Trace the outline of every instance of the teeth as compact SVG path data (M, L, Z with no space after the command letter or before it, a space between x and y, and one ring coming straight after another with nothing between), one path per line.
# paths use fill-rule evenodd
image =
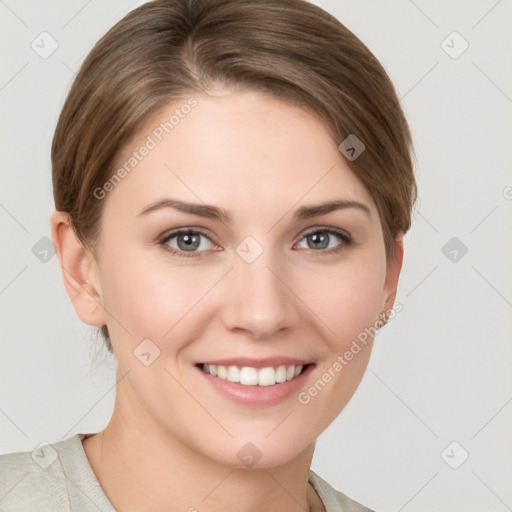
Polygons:
M259 369L251 367L245 367L213 365L203 364L202 368L205 372L222 379L248 386L254 385L263 386L269 386L288 381L300 375L303 368L302 364L297 366L293 365L288 366L281 365L276 368L272 367L267 367Z
M225 366L217 366L217 376L220 378L225 380L227 377L227 370ZM213 367L215 365L209 365Z
M282 365L280 366L279 366L275 372L275 379L276 383L281 383L286 381L287 379L287 370L286 366ZM289 368L293 368L292 366Z
M238 367L234 366L229 366L227 371L227 375L226 380L230 381L235 383L240 381L240 371Z
M239 382L245 385L258 385L258 371L256 368L248 367L243 367L240 369Z

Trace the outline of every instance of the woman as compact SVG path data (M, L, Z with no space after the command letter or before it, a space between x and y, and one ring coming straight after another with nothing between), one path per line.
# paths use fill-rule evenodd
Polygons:
M96 44L77 75L59 118L52 146L55 210L50 221L65 287L81 321L99 328L117 363L117 392L113 416L104 431L77 435L33 451L1 456L3 510L80 510L297 511L370 510L334 489L310 469L316 439L340 413L355 392L367 366L375 333L394 314L396 289L403 258L403 234L407 232L416 195L410 131L387 73L366 47L334 17L303 0L155 0L129 13Z

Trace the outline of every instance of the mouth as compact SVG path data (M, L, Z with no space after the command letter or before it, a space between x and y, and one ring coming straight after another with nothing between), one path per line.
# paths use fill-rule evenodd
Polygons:
M308 371L310 367L314 366L314 363L308 363L299 365L293 364L285 364L274 366L267 366L258 368L251 366L210 364L204 363L198 363L196 366L204 373L216 378L244 386L261 387L278 386L284 383L295 380Z

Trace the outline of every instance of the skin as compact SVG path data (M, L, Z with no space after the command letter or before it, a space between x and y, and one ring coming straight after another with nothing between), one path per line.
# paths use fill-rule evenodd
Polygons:
M242 495L244 512L325 510L307 479L317 438L339 414L357 389L369 361L372 340L306 406L298 402L296 394L275 406L244 406L231 401L199 379L194 363L207 360L245 356L259 358L281 355L302 358L317 363L303 389L307 390L348 348L357 335L393 306L403 255L402 236L397 239L395 257L387 266L381 225L373 198L346 163L326 125L311 114L260 92L218 90L215 94L195 95L199 103L105 198L98 249L95 255L77 242L65 213L54 211L50 223L65 286L80 320L95 327L107 324L118 364L116 400L113 415L106 429L82 442L96 476L117 511L183 510L216 511L239 510ZM148 204L169 197L223 207L233 219L230 224L166 208L138 217ZM163 234L177 228L202 228L206 233L193 257L177 257L157 243ZM371 212L349 207L299 222L291 217L297 208L340 198L362 202ZM116 161L121 165L143 143L158 123L168 118L186 99L166 106L143 125ZM329 248L341 246L341 252L328 254L303 234L310 228L339 228L350 234L355 244L347 245L334 234L329 234ZM249 235L263 247L263 253L252 263L245 262L235 249ZM151 339L161 354L147 367L132 353L143 339ZM236 456L238 451L249 441L263 454L257 464L247 469ZM176 236L166 245L184 251Z

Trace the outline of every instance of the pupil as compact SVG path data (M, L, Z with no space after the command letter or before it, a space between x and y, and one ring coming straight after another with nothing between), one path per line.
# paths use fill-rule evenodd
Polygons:
M185 242L185 247L189 249L192 248L194 249L198 247L199 243L198 242L198 235L184 234L179 238Z
M328 247L327 246L325 242L327 241L327 236L323 233L321 234L315 234L311 235L311 238L318 248L318 246L322 246L322 248ZM321 242L319 243L321 244L316 244L317 241ZM323 245L322 243L323 241Z

